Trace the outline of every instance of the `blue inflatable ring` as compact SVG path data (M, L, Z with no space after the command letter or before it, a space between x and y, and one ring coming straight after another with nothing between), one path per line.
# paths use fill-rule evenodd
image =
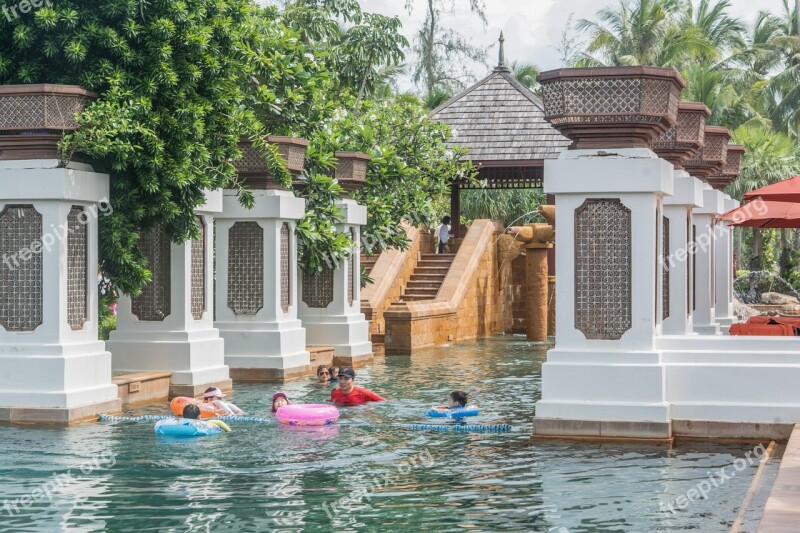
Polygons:
M457 408L440 410L433 408L427 411L426 416L434 418L446 418L457 419L472 416L477 416L479 413L479 408L475 405L468 405L468 406Z
M205 421L179 418L168 418L155 423L155 434L160 435L185 436L189 437L215 435L223 432L222 428L218 426Z

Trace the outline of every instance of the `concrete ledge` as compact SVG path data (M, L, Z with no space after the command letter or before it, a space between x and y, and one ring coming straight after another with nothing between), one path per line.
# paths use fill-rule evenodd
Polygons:
M368 353L370 354L352 355L336 355L333 359L333 364L342 367L342 366L359 367L372 363L374 359L374 353Z
M313 374L314 370L311 365L303 365L305 366L282 369L272 368L231 368L230 371L231 378L235 381L250 382L281 382L299 379Z
M309 353L310 357L311 366L319 365L323 364L329 366L334 362L334 346L307 346L306 349Z
M87 421L95 421L98 414L103 413L112 414L121 411L121 402L119 398L109 401L70 408L35 408L13 407L0 407L0 422L8 422L14 424L60 425L65 426Z
M798 524L800 524L800 425L795 425L792 431L781 461L777 476L764 508L758 529L758 533L794 533L798 531Z
M118 397L123 408L132 405L141 405L162 402L169 398L171 373L167 372L136 372L138 373L122 374L113 377L112 381L118 388Z
M794 426L790 424L758 423L690 420L672 420L673 435L678 438L690 438L714 441L719 440L739 440L762 439L774 440L785 442L791 434Z
M672 431L670 422L639 422L617 421L601 421L543 418L534 418L532 439L601 440L626 441L641 441L661 443L670 443L672 439Z
M217 387L224 392L228 392L232 390L232 379L226 379L217 381L191 385L170 384L169 397L171 399L179 396L192 397L198 397L202 395L208 387ZM231 369L231 376L233 373L233 369Z

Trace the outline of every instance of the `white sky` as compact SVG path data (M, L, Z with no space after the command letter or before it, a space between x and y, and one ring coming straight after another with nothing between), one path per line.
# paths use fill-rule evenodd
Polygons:
M455 29L474 44L482 46L495 44L501 30L504 31L506 63L516 60L530 62L545 70L560 67L559 55L556 49L560 42L563 30L570 14L577 20L583 18L594 19L597 11L605 6L618 4L619 0L485 0L488 24L485 30L478 18L469 12L469 0L444 0L444 4L454 3L455 9L442 20L443 25ZM421 27L425 16L427 0L414 0L411 15L405 9L406 0L360 0L362 10L397 16L402 20L404 34L411 41L415 32ZM767 10L779 15L783 10L782 0L731 0L731 14L740 18L749 25L754 19L758 10ZM472 69L476 78L484 77L497 62L497 47L489 50L488 59L489 66L474 65ZM410 79L401 82L401 89L411 89Z

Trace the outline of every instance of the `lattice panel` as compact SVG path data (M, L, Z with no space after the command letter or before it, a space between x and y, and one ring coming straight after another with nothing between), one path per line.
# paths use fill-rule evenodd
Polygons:
M7 205L0 215L0 257L3 261L0 265L0 324L8 331L34 331L43 321L43 260L42 253L32 253L31 245L36 243L41 244L42 234L42 215L31 205Z
M488 167L480 168L478 174L478 180L483 181L485 186L475 186L473 187L461 185L461 190L479 189L483 188L492 189L515 189L532 188L541 189L543 185L543 167L539 166L528 166L524 167Z
M727 149L728 137L721 135L707 135L705 138L705 143L701 152L702 156L698 154L698 159L712 160L726 162L727 156Z
M206 307L206 225L202 217L197 217L198 226L200 231L199 237L191 241L191 311L192 315L195 320L202 320Z
M691 299L692 303L692 310L695 311L696 309L696 288L697 284L696 275L696 260L697 226L693 224L692 227L692 248L693 252L691 255L692 279L691 289L692 289Z
M670 255L670 220L665 216L662 217L663 223L663 231L662 254L661 260L662 262L662 319L667 319L670 315L670 265L668 260Z
M738 176L741 171L742 160L744 152L740 150L728 150L726 154L727 155L726 160L721 173L724 175Z
M5 96L0 99L0 130L9 131L38 129L61 130L66 129L71 130L77 128L78 124L74 117L83 111L86 99L82 96L33 95Z
M360 286L360 272L356 272L357 261L356 260L357 248L354 248L347 262L348 296L348 305L353 306L353 301L357 299L356 294L356 286ZM354 244L357 242L357 237L354 229L350 228L351 239Z
M242 153L242 157L234 162L236 169L240 172L266 172L266 162L259 152L249 143L240 143L239 147Z
M575 212L575 318L576 328L583 332L587 339L597 339L614 340L619 339L632 327L631 292L631 211L623 205L619 199L587 199Z
M693 284L693 268L692 263L693 254L686 258L686 313L687 317L691 315L692 307L691 288ZM687 212L686 229L686 250L692 250L690 244L692 241L692 230L693 226L691 222L691 215Z
M132 312L140 321L162 321L171 314L171 245L170 240L163 228L160 226L140 238L139 249L148 261L148 267L152 274L152 281L145 286L139 296L132 298Z
M337 179L344 179L363 182L365 181L368 162L364 160L360 160L353 158L342 158L338 160L335 172Z
M306 152L306 146L295 145L286 143L278 143L278 150L280 154L287 162L287 168L292 172L300 172L304 167L304 160Z
M255 316L263 306L264 298L264 230L256 221L236 222L229 231L228 268L228 306L236 315Z
M543 97L547 115L568 115L564 117L553 117L552 124L568 123L573 120L570 116L581 116L583 122L660 122L666 112L674 117L677 112L678 98L672 91L672 80L665 80L634 78L618 78L604 77L593 78L560 79L543 85Z
M303 301L309 308L326 308L333 301L334 283L334 270L331 268L324 268L322 272L315 275L309 275L303 272L303 283L302 287L303 295Z
M87 296L88 270L88 237L87 214L81 206L72 206L68 216L67 224L68 228L67 257L67 320L72 330L81 330L88 319Z
M280 276L281 298L281 305L283 312L288 312L291 302L291 232L289 224L284 222L281 228L280 241Z

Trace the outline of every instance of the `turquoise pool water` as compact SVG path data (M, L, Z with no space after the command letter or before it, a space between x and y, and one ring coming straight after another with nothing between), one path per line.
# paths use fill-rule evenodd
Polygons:
M733 464L754 446L684 443L672 447L629 444L530 443L529 437L534 404L540 393L540 368L547 348L510 337L498 337L467 346L444 347L419 356L378 358L372 366L359 370L357 382L389 398L391 402L342 409L341 422L360 426L311 431L256 424L235 424L233 433L214 438L177 440L154 436L152 423L90 424L67 429L0 426L0 476L0 531L420 531L554 531L558 533L600 531L729 531L758 464L737 470ZM482 408L476 423L511 423L516 431L510 434L465 434L414 432L388 426L393 422L430 422L421 415L429 405L443 402L451 389L466 389ZM269 401L275 385L240 385L231 399L251 414L269 416ZM328 397L330 387L305 380L282 387L293 401L318 402ZM712 474L716 483L705 498L679 509L674 502ZM128 414L166 413L166 405L131 410ZM671 502L676 513L662 511ZM723 467L730 479L717 475Z

